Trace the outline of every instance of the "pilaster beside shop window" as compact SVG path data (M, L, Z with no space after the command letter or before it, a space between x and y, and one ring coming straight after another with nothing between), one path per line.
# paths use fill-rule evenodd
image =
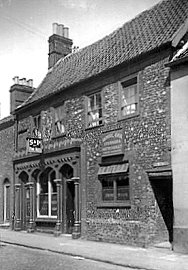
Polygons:
M62 204L62 179L54 179L55 184L56 182L57 188L57 220L55 229L54 234L55 236L59 236L62 232L62 208L61 210Z
M34 220L34 184L33 182L29 182L26 184L29 189L29 222L27 230L27 232L32 233L30 232L34 232L35 223Z
M78 239L80 237L81 233L81 229L80 212L80 191L79 193L80 187L80 178L78 177L73 177L72 180L74 181L75 191L75 218L73 231L72 236L73 239Z
M19 184L15 184L15 211L16 209L15 216L15 230L17 231L21 230L21 184L17 183Z

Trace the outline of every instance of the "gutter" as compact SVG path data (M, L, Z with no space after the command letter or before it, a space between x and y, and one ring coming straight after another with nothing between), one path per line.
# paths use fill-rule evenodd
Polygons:
M168 62L168 63L164 65L167 67L171 67L172 68L178 65L183 64L187 62L188 62L188 56L182 58L172 61L173 62Z

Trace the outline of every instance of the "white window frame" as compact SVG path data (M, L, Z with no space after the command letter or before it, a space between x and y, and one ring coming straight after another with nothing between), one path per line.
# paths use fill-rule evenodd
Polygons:
M119 105L120 103L119 110L119 119L125 119L130 117L135 116L139 114L139 78L138 74L134 74L124 79L119 82ZM136 86L135 103L129 104L128 105L128 106L135 105L136 108L134 112L123 115L122 112L123 108L127 107L126 106L122 106L123 97L123 89L128 89L135 84ZM132 83L133 80L136 80L136 83ZM123 86L123 84L126 84L127 82L127 86ZM130 80L130 85L129 83Z
M87 128L91 128L95 127L100 126L103 124L103 103L102 91L97 91L99 92L92 93L92 94L87 96L86 101L87 101L86 108L87 114L86 118ZM94 112L95 111L96 111L95 115L96 114L98 110L99 111L100 109L102 112L102 116L100 117L99 115L98 117L93 115L93 117L96 117L96 119L94 119L91 121L89 121L89 114ZM89 109L89 101L94 95L94 110ZM99 93L100 94L101 102L100 106L98 109L97 106L96 97Z
M4 183L4 215L3 219L4 217L4 222L8 221L10 221L10 195L8 199L9 201L9 220L7 218L7 214L6 216L7 212L7 195L8 197L7 192L7 188L9 188L9 193L10 191L10 183L6 182L8 183Z
M57 217L57 215L51 215L51 210L52 194L52 188L51 184L50 179L51 174L53 171L52 172L48 174L48 180L47 178L48 184L48 215L40 215L39 208L40 191L40 184L39 179L40 181L40 175L39 175L37 183L37 217L40 218L52 218L56 219Z

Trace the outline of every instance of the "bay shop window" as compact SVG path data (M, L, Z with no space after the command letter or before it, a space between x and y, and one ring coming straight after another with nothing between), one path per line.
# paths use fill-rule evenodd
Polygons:
M39 177L39 179L37 183L37 217L43 217L56 218L57 216L57 189L56 184L54 180L55 178L55 173L53 170L53 172L46 174L48 173L42 173Z

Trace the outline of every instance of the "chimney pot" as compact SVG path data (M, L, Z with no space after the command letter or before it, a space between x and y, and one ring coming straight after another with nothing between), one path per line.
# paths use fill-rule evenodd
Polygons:
M64 36L64 25L60 24L59 26L60 30L60 36Z
M26 78L22 78L22 84L25 85L26 85Z
M19 84L19 77L17 76L16 75L13 79L14 84Z
M57 34L58 30L58 24L57 23L53 23L52 26L53 30L53 34Z
M68 27L64 27L63 31L64 29L64 36L65 38L69 38L69 28Z
M29 79L27 82L27 84L29 87L33 87L33 79Z
M57 35L61 36L61 28L60 24L58 24L57 31Z

